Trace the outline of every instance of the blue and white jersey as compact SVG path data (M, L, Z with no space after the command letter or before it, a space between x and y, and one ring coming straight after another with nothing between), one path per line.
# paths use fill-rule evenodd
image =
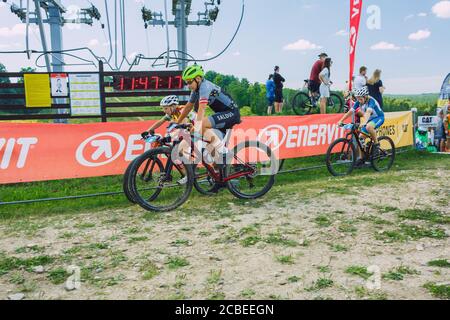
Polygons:
M379 118L384 118L384 113L379 104L374 98L369 96L369 98L366 104L362 105L360 105L359 101L356 102L353 107L353 111L356 112L361 111L362 113L366 113L369 108L372 109L372 113L368 121L371 121L372 119Z

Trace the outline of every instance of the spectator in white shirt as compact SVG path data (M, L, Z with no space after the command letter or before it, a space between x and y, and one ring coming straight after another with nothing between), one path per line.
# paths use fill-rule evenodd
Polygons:
M354 80L353 87L354 90L358 90L367 85L367 81L368 79L366 75L367 73L367 68L364 66L363 65L360 69L360 71L359 75L356 76Z

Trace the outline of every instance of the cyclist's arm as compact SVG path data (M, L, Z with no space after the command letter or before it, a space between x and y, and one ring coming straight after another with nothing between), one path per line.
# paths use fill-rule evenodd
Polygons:
M199 107L195 123L195 130L197 131L201 131L202 127L202 121L204 120L206 109L208 106L208 100L206 99L200 99L199 103Z
M181 114L177 122L178 124L182 124L183 122L187 117L194 107L194 104L190 102L188 102L182 110Z
M342 123L351 116L354 112L354 110L352 109L346 113L341 119L339 122L340 123Z
M151 132L157 129L163 125L167 120L166 116L164 117L154 124L148 129L148 132Z

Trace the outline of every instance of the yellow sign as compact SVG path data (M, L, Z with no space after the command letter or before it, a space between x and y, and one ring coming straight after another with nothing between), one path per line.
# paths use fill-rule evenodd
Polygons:
M26 107L51 107L52 100L51 99L50 82L48 74L24 74L24 82L26 102Z
M378 136L389 136L394 142L397 148L401 147L410 146L414 144L413 137L414 137L413 132L414 131L413 124L413 112L391 112L389 113L385 113L385 123L378 130Z

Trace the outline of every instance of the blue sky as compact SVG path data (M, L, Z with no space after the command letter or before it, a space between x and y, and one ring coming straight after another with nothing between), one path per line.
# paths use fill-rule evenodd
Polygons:
M245 0L246 12L240 32L229 50L220 58L205 64L205 68L263 83L275 65L279 65L288 87L299 88L309 75L311 66L320 52L326 51L333 59L332 79L337 90L343 88L348 72L348 31L349 0L279 0L275 1ZM388 94L438 92L444 78L450 70L448 59L450 48L448 38L450 27L450 1L428 0L363 0L363 12L355 66L366 65L371 73L376 67L381 69ZM217 23L212 27L189 27L188 42L189 53L198 58L203 58L221 51L231 38L239 21L242 0L223 0ZM127 56L140 53L156 57L166 49L165 29L150 27L146 33L141 18L140 9L143 3L154 11L163 11L163 0L126 0ZM89 45L99 56L109 56L106 33L97 22L93 27L68 25L64 27L64 49ZM9 5L0 1L0 51L25 49L24 25L9 11ZM34 66L34 58L28 62L25 55L0 55L0 61L12 72L23 66ZM365 23L373 16L366 11L371 6L378 6L380 14L380 30L370 30ZM87 0L62 0L63 5L72 11L78 7L90 6ZM38 32L34 31L30 37L30 46L34 49L41 49ZM193 13L191 19L196 18L195 12L203 8L203 0L193 0ZM104 1L92 0L98 7L103 16L102 20L106 23ZM176 49L176 35L173 29L170 34L171 48ZM148 62L136 68L142 70L151 69ZM108 0L111 16L114 1ZM67 70L80 70L80 67L68 67ZM8 3L19 2L8 0ZM81 67L87 70L91 67Z

